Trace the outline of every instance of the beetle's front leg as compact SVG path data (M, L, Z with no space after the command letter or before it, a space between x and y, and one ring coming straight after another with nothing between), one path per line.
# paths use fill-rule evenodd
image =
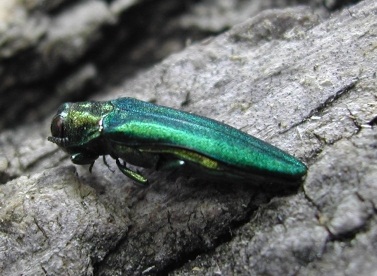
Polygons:
M92 172L92 168L96 159L98 158L98 155L94 155L86 153L77 153L71 155L71 160L74 164L81 165L86 165L90 164L89 171Z
M121 164L118 158L116 159L116 163L119 169L122 173L136 182L144 186L148 185L148 179L147 179L140 174L128 168L127 168L125 164Z
M94 155L86 153L76 153L71 155L71 161L75 164L80 165L84 165L93 164L98 157L98 155Z

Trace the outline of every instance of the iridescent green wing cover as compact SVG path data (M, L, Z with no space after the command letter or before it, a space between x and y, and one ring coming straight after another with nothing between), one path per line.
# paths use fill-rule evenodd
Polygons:
M163 146L170 148L185 149L203 155L227 165L235 170L290 179L299 179L306 173L307 167L296 158L269 144L229 126L211 119L166 107L160 106L130 98L120 98L111 102L115 109L103 119L103 135L113 142L120 143L138 148L148 146L156 146L156 148Z

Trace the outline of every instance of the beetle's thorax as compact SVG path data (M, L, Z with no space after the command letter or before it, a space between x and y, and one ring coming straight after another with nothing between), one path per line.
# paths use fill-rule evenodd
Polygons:
M112 104L105 102L85 102L83 103L72 103L70 107L67 115L65 124L66 126L66 134L71 144L78 145L84 145L88 143L101 136L102 130L103 128L102 123L103 119L113 108Z

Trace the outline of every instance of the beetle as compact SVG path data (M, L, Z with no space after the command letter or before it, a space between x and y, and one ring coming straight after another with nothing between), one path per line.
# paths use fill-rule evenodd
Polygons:
M51 135L48 140L56 144L70 155L72 163L80 165L90 165L90 172L94 163L99 156L103 156L106 165L105 155L109 155L115 160L120 171L133 180L141 184L148 184L148 179L138 172L128 167L127 163L140 167L151 168L159 170L171 170L184 169L195 176L255 183L262 181L293 184L303 179L307 171L307 167L299 160L285 152L261 140L220 122L205 117L131 98L121 98L104 102L92 101L73 103L65 103L60 106L51 123Z

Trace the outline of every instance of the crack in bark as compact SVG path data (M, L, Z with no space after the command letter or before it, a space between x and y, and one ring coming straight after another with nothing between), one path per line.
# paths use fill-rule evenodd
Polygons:
M316 108L312 110L309 114L306 119L307 119L313 116L314 114L322 112L328 107L335 101L339 99L342 96L347 93L355 87L359 80L358 76L357 78L355 78L348 84L343 87L334 94L329 97L321 104Z
M325 101L321 103L315 108L310 111L308 115L306 115L303 119L298 122L293 124L285 130L278 132L280 134L284 134L308 120L314 115L324 111L327 108L335 101L342 97L342 96L346 94L354 88L359 81L359 77L355 77L357 78L352 79L352 81L344 86L326 99Z
M36 224L37 227L41 232L46 239L49 240L49 238L46 232L39 224L36 218L34 217L33 219L35 224Z

